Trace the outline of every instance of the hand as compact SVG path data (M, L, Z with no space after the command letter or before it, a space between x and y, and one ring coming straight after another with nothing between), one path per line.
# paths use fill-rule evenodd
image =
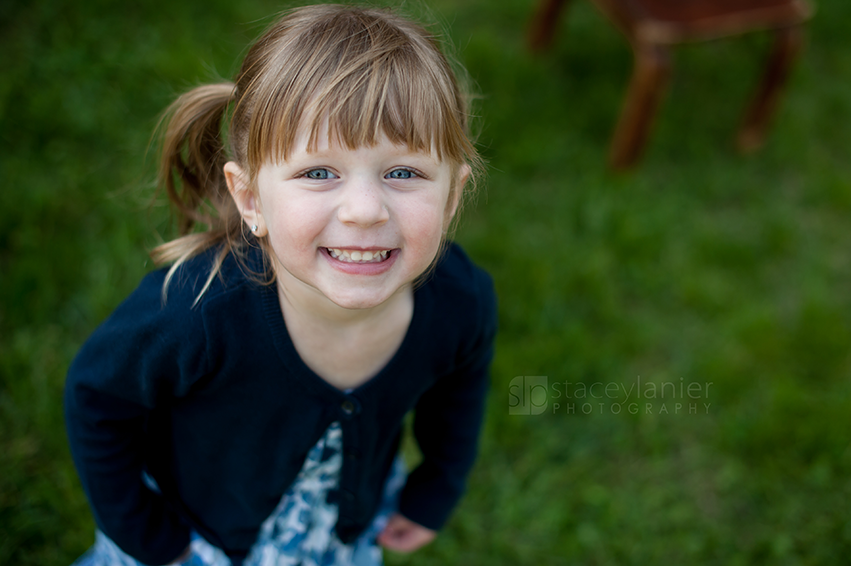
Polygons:
M411 552L431 542L438 534L434 531L411 521L400 514L396 513L391 516L387 525L377 538L378 543L385 548L395 551L402 552Z

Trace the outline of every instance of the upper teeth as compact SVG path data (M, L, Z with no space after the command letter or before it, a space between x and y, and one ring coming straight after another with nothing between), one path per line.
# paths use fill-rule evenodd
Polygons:
M339 260L346 262L377 262L385 260L390 250L372 251L353 251L333 248L329 248L328 250L331 256Z

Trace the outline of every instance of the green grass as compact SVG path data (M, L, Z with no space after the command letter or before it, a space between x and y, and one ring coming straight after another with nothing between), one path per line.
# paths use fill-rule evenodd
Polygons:
M411 7L444 23L479 90L480 146L491 167L477 204L467 212L457 238L493 274L500 297L500 331L485 438L467 496L436 543L409 557L390 556L389 564L467 564L840 564L851 554L851 443L847 417L851 394L851 159L851 60L846 39L851 6L839 0L823 0L765 149L745 159L731 150L734 130L768 44L762 35L677 50L672 84L643 161L632 175L613 175L605 168L606 149L631 65L627 45L586 2L574 2L551 52L534 58L525 48L524 35L532 2L435 1ZM245 47L281 5L266 1L185 3L156 0L137 6L104 2L16 2L0 4L0 180L0 565L67 565L91 543L93 525L65 444L61 399L64 372L81 342L151 268L146 252L169 227L163 208L149 209L151 161L145 152L157 115L184 87L232 73ZM712 384L697 415L674 410L675 399L644 400L635 412L614 413L615 399L575 401L572 414L554 396L541 416L508 415L509 387L516 376L547 376L550 384L641 383Z

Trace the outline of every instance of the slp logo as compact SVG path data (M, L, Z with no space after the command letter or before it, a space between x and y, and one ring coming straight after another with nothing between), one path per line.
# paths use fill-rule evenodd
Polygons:
M537 415L543 413L546 409L548 405L548 380L547 376L517 376L510 381L509 388L509 415Z

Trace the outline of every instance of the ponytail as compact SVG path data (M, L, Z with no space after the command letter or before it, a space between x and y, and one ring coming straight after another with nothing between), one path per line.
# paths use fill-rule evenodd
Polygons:
M235 242L242 231L241 219L235 204L229 193L223 171L227 156L222 138L222 121L234 96L235 84L228 82L197 87L179 97L165 112L158 128L162 133L162 149L158 175L159 187L165 190L175 213L180 237L152 249L151 256L156 264L173 263L167 275L163 289L163 299L171 278L182 263L209 248L224 242ZM198 298L203 295L232 246L223 246L215 261L214 266ZM198 224L208 226L205 232L193 232Z

